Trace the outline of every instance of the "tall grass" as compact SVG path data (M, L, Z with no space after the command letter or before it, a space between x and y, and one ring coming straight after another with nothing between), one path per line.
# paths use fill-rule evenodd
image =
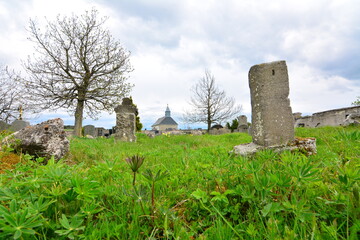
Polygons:
M296 136L317 138L318 155L307 157L299 153L263 151L252 157L242 157L229 154L233 146L251 141L250 135L237 133L215 136L160 136L152 139L140 133L136 143L117 142L112 139L94 139L74 138L71 142L71 153L61 162L50 161L45 165L24 158L16 168L0 175L0 237L24 239L208 239L358 239L360 232L359 186L360 172L360 147L359 129L355 127L343 128L326 127L314 129L301 128L296 130ZM126 161L132 156L144 157L143 163L136 171L136 184L134 180L134 172Z

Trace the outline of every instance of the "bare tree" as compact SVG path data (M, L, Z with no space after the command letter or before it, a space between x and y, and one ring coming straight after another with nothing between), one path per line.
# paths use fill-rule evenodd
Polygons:
M12 71L11 71L6 67L0 67L0 120L5 121L3 122L9 123L16 119L18 114L18 109L20 104L19 91L19 85L16 80L17 80L17 75Z
M54 22L47 21L46 31L42 32L35 20L30 20L30 39L35 45L36 54L28 58L24 65L30 78L22 79L28 91L28 97L34 105L33 109L53 109L66 108L70 114L75 114L75 135L80 136L84 112L92 118L96 118L99 113L104 110L112 112L114 107L130 92L132 85L128 83L126 74L132 71L129 59L130 53L123 48L119 41L114 40L109 31L103 27L107 18L99 18L97 10L93 9L80 16L73 15L62 17L58 16Z
M239 114L241 110L241 106L235 104L235 99L231 97L226 97L225 91L219 89L216 85L214 76L207 70L205 70L205 76L198 81L191 89L193 95L192 96L190 102L192 106L192 110L186 112L183 117L186 122L191 123L206 123L208 131L209 131L213 123L217 123L219 124Z

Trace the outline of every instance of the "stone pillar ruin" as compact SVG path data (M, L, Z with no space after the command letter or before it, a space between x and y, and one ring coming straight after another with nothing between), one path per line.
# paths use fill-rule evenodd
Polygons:
M248 131L249 125L248 127L247 118L245 115L240 115L238 118L238 125L237 130L238 132L247 133Z
M252 131L253 142L239 145L234 147L233 153L240 155L246 155L253 154L264 149L271 149L278 152L286 150L293 151L299 151L309 155L316 154L316 139L312 138L299 138L295 139L294 134L294 119L289 98L289 82L286 61L275 61L277 62L266 63L253 66L249 72L249 84L251 96L252 114Z
M258 145L265 147L283 145L294 140L294 120L289 98L289 82L286 61L277 61L275 62L254 65L249 72L249 83L251 96L252 114L252 132L253 142Z
M116 116L116 123L115 132L114 136L116 140L124 141L129 142L136 142L136 138L135 134L136 130L136 115L137 109L130 98L124 98L121 105L119 105L115 108Z

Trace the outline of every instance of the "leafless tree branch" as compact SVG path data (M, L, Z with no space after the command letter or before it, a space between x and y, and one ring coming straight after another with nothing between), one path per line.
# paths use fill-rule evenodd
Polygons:
M216 85L214 76L207 70L205 70L205 76L200 79L192 88L192 96L190 100L191 110L186 111L182 118L189 123L206 123L209 131L212 124L216 123L220 124L225 121L237 115L241 112L242 107L235 104L235 99L230 97L226 97L225 91L219 89Z
M64 108L75 115L75 132L77 136L81 134L82 121L84 113L95 119L100 112L105 110L111 112L116 104L120 103L122 98L128 95L132 87L127 81L127 74L133 70L130 64L130 52L126 51L118 41L114 40L109 31L103 27L107 18L99 18L97 10L93 9L80 16L74 15L62 17L58 16L54 22L47 21L46 31L41 31L38 25L34 20L30 20L29 31L31 40L35 45L36 53L24 62L24 66L29 76L22 81L27 90L27 97L33 105L33 109L39 110Z

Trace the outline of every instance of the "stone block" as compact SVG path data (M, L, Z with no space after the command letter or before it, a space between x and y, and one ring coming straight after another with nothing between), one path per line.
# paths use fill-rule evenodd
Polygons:
M20 130L8 136L1 141L1 146L5 145L9 145L13 148L18 152L27 153L34 156L39 157L44 157L48 159L52 156L57 160L65 156L65 155L69 150L69 141L66 137L64 130L63 120L58 118L40 123L36 125L27 127Z
M239 132L244 133L248 133L248 128L249 128L247 120L247 117L244 115L242 115L238 117L238 126L236 131Z
M114 136L116 140L131 142L135 142L136 140L135 131L136 133L136 117L137 109L130 98L124 98L122 104L117 106L115 109L116 115L116 125L115 132Z
M267 63L252 66L249 72L249 83L251 96L252 114L252 132L253 142L261 146L271 146L282 145L294 140L294 120L289 98L289 83L287 67L285 61L279 61L275 62Z
M95 133L95 126L93 125L87 125L85 126L84 127L84 136L90 136L94 137L96 136Z

